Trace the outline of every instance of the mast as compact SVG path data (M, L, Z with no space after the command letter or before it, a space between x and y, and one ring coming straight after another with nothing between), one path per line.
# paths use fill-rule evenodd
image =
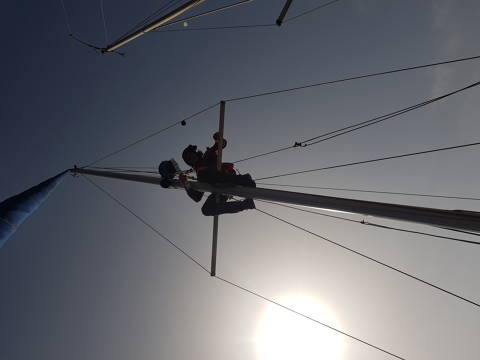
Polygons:
M457 230L480 232L480 212L457 210L451 210L421 207L386 203L335 197L262 188L254 188L228 185L220 187L194 181L190 181L191 188L198 191L237 196L241 197L271 201L311 207L326 210L334 210L410 222ZM91 175L159 185L160 177L88 169L84 168L75 168L70 170L74 173ZM179 181L175 181L173 187L178 188L183 188Z
M30 188L1 202L0 203L0 248L8 240L22 223L34 212L35 212L48 197L65 177L68 172L68 169L59 174L46 180L41 183Z
M137 38L146 33L156 29L170 20L180 15L194 7L204 2L206 0L191 0L183 5L175 9L169 13L154 21L149 23L138 30L121 38L108 46L101 51L104 52L110 52L114 51L129 42Z

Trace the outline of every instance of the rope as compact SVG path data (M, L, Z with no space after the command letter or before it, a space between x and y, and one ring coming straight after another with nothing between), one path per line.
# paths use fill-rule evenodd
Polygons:
M294 20L307 15L316 11L340 1L341 0L334 0L316 7L310 10L304 12L300 14L289 18L284 21L284 23L286 23Z
M388 268L405 276L448 294L473 305L477 307L480 307L479 303L473 301L433 284L399 269L360 252L352 249L346 246L336 242L329 239L304 228L294 224L286 220L276 216L264 211L257 208L256 210L266 215L278 220L295 228L328 242L343 249L353 253L378 264L384 267Z
M158 176L158 171L141 170L125 169L119 168L99 167L91 167L93 168L101 170L105 170L113 172L130 173L136 173L153 174L157 174Z
M444 239L454 241L472 244L480 245L480 242L450 237L438 235L422 232L404 229L382 225L370 222L362 221L355 220L339 216L325 214L310 210L300 208L279 203L262 200L255 200L262 202L271 204L299 211L321 216L326 217L332 218L345 221L352 222L363 225L367 225L384 229L397 231L415 234Z
M358 192L365 193L386 194L391 195L410 196L425 197L436 198L453 199L464 200L479 201L480 198L470 197L451 196L445 195L424 194L418 193L393 192L385 191L380 191L357 189L327 187L312 186L298 185L283 184L267 183L258 183L257 181L257 185L277 186L282 187L304 188L311 189L330 190L339 191Z
M105 46L109 45L108 44L108 38L107 27L105 18L104 7L104 1L102 0L100 0L100 4L101 14L103 22L104 31L105 37Z
M63 8L64 16L65 21L68 33L70 36L72 33L72 31L70 23L69 18L64 2L64 0L61 0L62 8Z
M385 157L368 160L362 161L353 162L344 164L331 166L320 168L287 173L255 179L256 180L262 180L294 175L313 172L326 170L345 167L362 164L377 162L381 161L413 156L420 155L437 152L470 147L476 146L480 145L480 142L474 142L476 143L471 143L454 146L440 148L429 150L404 154Z
M238 97L229 99L224 101L230 102L244 100L259 97L295 91L310 88L357 80L362 79L392 74L402 72L448 64L456 63L480 59L480 55L475 55L477 56L466 57L420 65L389 70L381 72L372 73L343 78L335 80L326 81L312 84L308 84L289 88L276 90Z
M191 261L209 274L210 274L210 271L190 255L185 251L168 238L161 233L132 210L123 203L102 187L88 177L82 174L82 178L86 179L90 183L106 195L116 203L132 215L138 220L151 230L157 235L164 239L168 243L172 246Z
M274 27L277 25L273 24L252 24L251 25L247 25L225 26L212 27L194 28L183 29L161 30L157 30L153 32L155 33L174 32L195 31L213 30L234 29L258 28L261 27Z
M209 106L189 116L166 127L152 133L137 140L114 151L103 156L83 167L89 167L97 163L117 154L130 148L157 135L166 131L174 127L175 126L185 124L186 121L191 119L217 106L220 103L216 103Z
M110 166L108 167L94 167L92 168L107 169L144 169L153 170L157 168L153 166Z
M287 146L279 148L275 150L270 151L258 154L237 160L233 162L234 164L242 162L249 160L266 156L285 151L285 150L292 149L297 147L300 148L301 146L301 144L299 143L295 143L295 145Z
M273 304L297 315L314 322L327 328L343 335L370 347L387 354L398 359L404 360L406 359L402 357L359 338L333 327L329 325L297 311L291 308L281 304L254 291L246 288L230 281L224 278L217 276L216 278L221 281L232 286L252 295L265 301Z
M98 46L88 43L80 39L73 34L69 34L70 37L79 43L84 45L95 50L96 51L101 52L102 48Z
M336 132L348 129L350 130L345 131L311 143L303 145L308 146L333 138L368 126L376 124L417 109L436 102L456 94L478 86L480 82L478 81L464 87L448 93L425 101L403 109L369 120L335 131ZM324 134L306 140L303 142L308 142L312 141L330 134ZM355 127L352 129L350 128Z
M439 227L445 230L447 230L457 232L463 233L476 236L480 236L480 233L477 233L469 231L457 229L448 228L444 227Z

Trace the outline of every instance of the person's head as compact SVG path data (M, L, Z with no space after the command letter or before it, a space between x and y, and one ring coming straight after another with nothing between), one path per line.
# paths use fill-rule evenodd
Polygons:
M188 147L183 150L182 157L186 164L192 167L194 167L196 163L200 160L199 155L197 151L197 146L193 145L189 145Z
M171 161L162 161L159 165L158 170L159 174L164 178L171 179L173 179L176 173L176 170L174 166Z

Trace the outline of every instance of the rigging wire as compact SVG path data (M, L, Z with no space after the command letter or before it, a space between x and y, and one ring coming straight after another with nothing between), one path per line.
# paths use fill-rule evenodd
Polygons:
M464 144L453 146L433 149L429 150L403 154L361 161L352 162L343 164L330 166L319 168L300 171L281 174L265 177L254 179L257 180L262 180L282 177L300 174L320 171L351 166L376 162L400 158L409 157L431 153L456 149L463 148L471 147L480 145L480 142L476 142L472 143Z
M338 136L384 121L403 114L408 112L425 106L444 99L451 96L456 94L462 92L480 85L480 80L469 85L440 96L430 99L425 101L397 111L369 120L335 131L336 132L349 129L348 130L319 140L318 139L330 134L331 133L323 134L306 140L303 142L310 142L312 143L305 144L305 146L309 146ZM314 140L318 141L312 142L310 141Z
M125 169L119 168L99 167L90 167L92 168L101 170L105 170L113 172L130 173L135 173L154 174L159 174L158 171L143 170Z
M406 360L406 359L362 339L324 323L309 316L284 305L254 291L221 277L217 276L216 278L224 283L228 284L265 301L271 303L297 315L307 319L356 341L401 360ZM172 241L162 234L156 229L141 217L106 190L91 179L83 174L81 177L85 179L133 216L157 235L166 241L183 255L210 275L210 271Z
M442 229L451 231L463 233L476 236L480 236L480 233L477 233L469 231L457 229L449 228L445 227L441 227Z
M156 229L122 202L115 197L113 195L98 184L88 177L82 174L82 178L86 179L87 181L95 187L106 195L112 200L128 212L152 231L163 239L191 261L209 274L210 274L210 271L194 258L168 238Z
M61 2L64 14L65 21L68 33L68 35L72 35L72 31L71 26L69 19L69 18L64 2L64 0L61 0Z
M384 267L388 268L405 276L448 294L473 305L480 308L480 304L457 294L426 281L414 275L412 275L393 266L387 264L383 262L358 251L352 249L346 246L313 232L309 230L284 219L257 208L256 210L263 214L273 218L293 227L323 240L341 248L348 251L360 256L366 259L376 263Z
M299 211L312 214L336 219L355 223L363 225L367 225L384 229L410 233L449 240L471 244L480 245L480 242L444 236L423 232L393 227L369 222L362 220L362 221L350 219L349 218L321 213L314 211L300 208L292 206L269 201L261 200L255 200L257 201L267 203Z
M241 1L227 5L198 14L194 15L188 17L173 21L163 24L157 27L157 29L163 28L172 25L184 22L202 17L208 15L223 11L228 9L242 5L243 5L252 1L254 0L241 0ZM155 33L156 30L151 31Z
M312 13L337 2L341 0L333 0L331 1L326 3L309 10L297 15L286 19L284 22L285 23L289 22Z
M77 42L98 52L102 52L102 48L98 46L88 43L77 37L73 34L69 34L69 36ZM120 55L124 55L124 53L116 52L116 53Z
M69 18L64 2L64 0L61 0L61 2L63 10L68 33L69 38L70 37L77 42L89 48L90 48L99 53L102 53L103 49L103 48L87 42L79 38L73 34L70 23ZM103 12L103 0L101 5L102 9L102 17L104 22L105 36L107 38L106 28L106 24ZM111 52L121 56L124 56L125 54L121 52L117 51L113 51Z
M265 301L275 305L295 314L316 323L345 336L377 350L387 354L398 359L407 360L402 357L359 338L340 330L320 321L315 319L312 317L297 311L278 302L264 296L259 293L237 284L219 276L216 276L217 279L223 282L241 290Z
M480 85L480 80L469 85L442 95L424 101L398 110L364 121L351 125L332 131L327 132L305 140L297 141L292 145L279 148L272 151L262 153L247 157L233 162L233 163L237 163L269 155L298 147L307 147L343 135L386 121L409 112L423 107L439 101L451 96L478 86Z
M93 166L92 168L107 169L138 169L142 169L153 170L157 168L153 166L117 166L101 167L97 167Z
M473 244L480 245L480 242L470 241L472 240L461 239L443 236L437 235L421 232L411 230L403 229L396 228L383 225L370 223L366 223L367 225L371 225L375 227L381 228L389 230L393 230L410 233L415 234L428 236L440 238L455 241Z
M108 37L107 26L105 17L104 6L104 1L102 0L100 0L100 6L102 19L103 23L105 39L105 46L109 45L108 44Z
M216 103L209 106L183 119L171 124L166 127L161 129L141 138L118 149L105 155L90 163L81 167L90 167L95 164L117 154L134 146L153 137L170 129L178 125L184 124L188 120L190 120L195 117L217 106L220 103Z
M161 11L166 11L172 7L173 6L179 3L180 0L170 0L165 4L148 16L139 22L131 28L124 33L118 37L119 39L127 36L132 34L133 33L148 22L149 21L156 16L160 15Z
M309 186L303 185L280 184L270 183L258 183L257 181L257 185L277 186L282 187L305 188L310 189L331 190L338 191L357 192L366 193L383 194L394 195L407 196L426 197L435 198L452 199L463 200L480 201L480 198L443 195L415 193L395 192L383 191L369 190L359 189L339 188L329 187Z
M156 30L155 33L168 32L179 32L192 31L211 30L215 30L238 29L254 28L267 27L277 27L277 25L273 23L266 24L251 24L247 25L227 26L218 26L210 27L194 28L184 29L162 30ZM327 3L310 10L306 12L293 17L284 21L284 23L295 19L332 4L341 0L334 0ZM178 22L176 23L184 21L190 19L184 19L176 21ZM167 25L171 25L174 23L169 23ZM201 14L202 15L206 15L209 13Z
M240 97L232 98L225 100L227 102L231 102L249 99L259 97L272 95L300 90L310 88L329 85L373 77L382 76L402 72L426 68L433 67L441 65L457 63L480 59L480 54L475 56L458 58L457 59L447 60L420 65L417 65L408 67L393 69L385 71L360 75L316 83L302 85L295 87L288 88L253 94Z
M276 27L276 25L274 24L249 24L251 25L246 25L226 26L206 27L198 28L178 29L162 30L158 30L154 31L155 33L174 32L196 31L213 30L235 29L259 28L262 27Z

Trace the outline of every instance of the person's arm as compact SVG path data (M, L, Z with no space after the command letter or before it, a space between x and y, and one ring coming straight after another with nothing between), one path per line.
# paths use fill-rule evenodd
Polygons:
M200 192L195 190L191 188L186 176L187 175L181 174L179 177L180 182L181 182L185 189L187 194L193 201L197 202L201 201L201 200L203 196L203 192Z
M215 143L213 147L212 148L214 151L218 150L219 137L219 133L217 132L213 134L213 138L215 141ZM223 147L224 149L227 145L227 141L224 137L223 142Z

